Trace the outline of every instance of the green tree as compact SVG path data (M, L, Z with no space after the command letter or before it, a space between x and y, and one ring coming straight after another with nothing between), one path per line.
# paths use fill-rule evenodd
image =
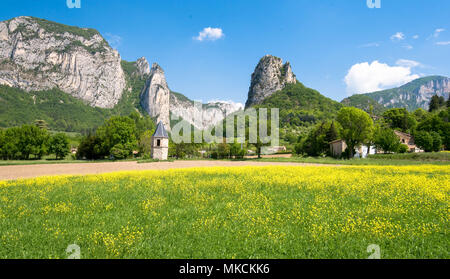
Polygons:
M154 132L153 130L147 130L149 131L145 131L140 137L138 145L139 149L139 152L141 156L147 157L151 154L152 140L152 136Z
M345 140L349 150L349 157L352 158L354 154L354 149L358 146L369 141L372 135L373 125L373 121L367 113L362 110L356 108L350 107L343 107L338 113L337 120L340 124L342 128L340 134L342 139Z
M326 124L322 122L315 127L308 135L306 139L304 140L303 145L303 151L310 156L319 156L325 153L329 150L329 142L327 138L327 132L329 132L329 129L327 129Z
M18 145L20 133L20 128L18 127L12 127L14 128L9 128L4 131L3 134L3 139L1 145L1 155L4 160L13 159L20 159L21 154L19 150Z
M0 128L0 158L2 159L6 159L3 157L4 151L5 150L3 150L6 143L6 134L5 130L4 130Z
M442 141L444 146L448 149L450 148L450 124L448 121L448 113L446 109L438 114L431 114L424 120L418 124L417 129L419 131L436 132L440 134Z
M414 116L409 113L405 108L392 108L394 109L390 109L383 113L383 116L384 120L390 127L391 128L395 130L400 130L404 132L412 132L415 128L417 124L417 122Z
M82 139L78 147L77 153L76 155L78 159L84 159L93 160L102 159L107 155L108 155L102 147L102 141L98 136L89 134L83 138Z
M120 160L128 158L132 156L133 148L135 146L128 146L131 144L129 143L124 144L118 143L111 148L110 153L114 160Z
M294 150L295 154L299 155L303 154L303 146L302 142L297 143L294 147Z
M442 107L446 105L445 103L445 99L443 96L434 95L431 99L429 105L429 112L432 112L438 110Z
M181 159L185 158L188 154L189 153L191 153L189 149L190 149L190 145L191 144L182 142L178 143L175 143L171 141L170 140L169 147L169 155L172 157L176 157L176 159Z
M440 107L442 107L446 105L445 98L442 96L440 96L439 99L439 103Z
M287 142L291 144L295 144L297 142L298 138L298 137L295 133L289 132L287 132L284 137L284 138Z
M400 153L404 153L408 152L409 149L407 145L405 144L400 144L397 152Z
M107 154L111 154L111 149L118 144L122 144L121 148L128 148L127 152L132 153L133 149L137 148L137 140L136 136L137 132L136 126L134 120L129 117L125 116L114 116L106 121L103 125L98 128L97 132L97 136L101 139L102 143L102 147L103 151Z
M338 139L339 138L338 129L337 129L334 121L332 121L329 128L328 129L326 133L325 140L329 143L333 141Z
M442 140L440 135L439 134L439 133L433 131L431 132L430 133L431 137L433 138L432 151L437 152L439 152L441 150L442 146Z
M155 124L153 121L148 115L143 117L137 112L135 111L128 116L135 122L136 132L136 137L138 140L141 136L141 135L148 131L155 131L156 127L155 128Z
M421 122L421 121L425 120L428 115L428 112L425 110L421 108L419 108L413 112L413 114L417 122Z
M420 131L416 133L415 138L415 144L425 151L426 152L431 152L433 149L433 137L428 132L424 131Z
M233 157L237 159L239 158L243 158L245 155L245 151L242 147L241 149L241 144L236 141L234 143L230 145L230 155Z
M38 160L47 153L49 136L47 131L39 128L33 125L24 125L19 128L18 137L17 147L21 154L21 159L29 159L30 155L34 155Z
M392 129L385 127L377 127L375 130L373 138L373 142L377 149L381 149L385 152L398 152L401 144L400 143L398 136L396 135Z
M70 153L70 149L69 140L66 134L62 133L57 133L50 138L49 145L49 152L53 154L55 154L57 160L60 159L64 159L66 155Z
M230 158L230 146L224 142L219 144L218 143L218 148L217 153L218 151L218 157L221 159Z

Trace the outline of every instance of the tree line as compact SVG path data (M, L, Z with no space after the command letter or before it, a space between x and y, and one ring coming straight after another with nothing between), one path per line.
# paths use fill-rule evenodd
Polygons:
M379 117L353 107L344 107L339 110L334 120L323 121L297 136L293 134L287 134L288 142L293 145L293 151L297 154L312 156L323 156L330 155L330 142L339 139L345 140L348 147L344 156L353 157L353 149L363 144L375 147L389 153L402 153L408 151L408 147L400 142L394 130L414 135L416 145L427 152L445 149L450 149L449 101L445 102L442 98L436 96L431 99L429 111L418 109L412 113L403 108L396 108L387 110ZM137 156L150 160L151 144L151 138L155 128L153 120L148 116L142 116L136 111L127 116L113 116L96 129L90 132L81 139L76 155L76 159L124 159ZM40 159L46 155L54 154L56 159L65 158L70 151L69 137L64 133L53 134L49 132L45 121L38 120L32 125L23 125L19 127L0 129L0 158L7 160L28 159ZM247 150L252 147L256 150L256 154L260 156L263 145L259 139L257 143L251 144L247 143L241 144L236 142L215 144L197 143L175 143L169 140L169 156L180 159L187 157L206 157L218 159L231 158L242 158L247 154ZM248 140L248 122L246 128L246 137Z
M96 131L82 138L76 154L77 159L87 159L91 160L108 158L117 160L129 158L138 155L145 158L150 158L151 144L151 137L155 130L155 126L153 120L148 116L143 117L137 112L133 112L127 116L114 116L105 121ZM139 153L134 154L135 151Z
M448 121L450 111L449 106L450 102L441 97L435 96L431 99L429 112L420 108L411 113L404 108L396 108L390 109L384 112L380 118L353 107L346 107L341 109L338 113L335 121L322 122L317 125L307 134L298 138L295 147L295 153L311 156L321 156L330 155L330 142L339 139L345 140L348 147L348 152L343 156L352 157L354 148L363 144L370 146L374 146L388 153L404 153L408 151L408 146L400 142L399 138L394 131L398 131L411 134L414 138L416 146L427 152L438 151L443 149L450 150L450 125Z
M4 129L0 129L0 157L4 160L17 160L40 159L46 155L54 154L56 159L62 159L70 153L69 137L64 133L50 134L43 121L36 121L35 125L23 125L19 127L15 127Z

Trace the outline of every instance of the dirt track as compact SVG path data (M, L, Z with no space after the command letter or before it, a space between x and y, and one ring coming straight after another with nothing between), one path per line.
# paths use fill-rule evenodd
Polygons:
M313 165L315 164L291 163L263 162L239 161L176 161L174 162L163 162L151 163L123 162L89 163L46 164L34 165L22 165L0 166L0 180L12 180L22 178L29 178L42 176L63 175L80 175L106 173L119 171L138 170L160 170L180 168L203 167L208 167L221 166L225 167L242 166L265 166L269 165L288 166L298 166Z

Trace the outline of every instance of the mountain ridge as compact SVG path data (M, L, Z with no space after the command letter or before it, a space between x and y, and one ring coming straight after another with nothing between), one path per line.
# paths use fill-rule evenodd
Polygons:
M46 97L49 92L54 92L56 98L49 98L57 102L63 102L68 99L62 95L67 94L81 101L72 101L78 111L83 111L88 115L96 110L82 108L83 104L91 107L106 109L100 114L99 119L115 113L122 114L137 110L158 120L160 113L156 106L162 106L164 102L156 102L150 111L148 104L144 101L146 85L150 86L152 76L150 67L146 58L142 57L132 62L122 60L119 53L113 49L97 30L90 28L82 28L63 24L34 17L22 16L0 22L0 84L4 92L17 92L39 95L41 91ZM172 109L178 115L187 117L193 114L187 106L189 99L180 93L172 94L167 84L161 82L155 88L166 88L165 104L171 99L179 105L165 106L162 110ZM204 109L216 109L221 111L212 111L212 116L207 113L203 112L207 119L200 128L214 124L213 121L220 121L222 112L226 114L225 109L237 110L232 106L220 101L214 104L202 104ZM23 104L23 109L37 111L33 115L38 115L53 123L54 119L46 109L31 108L28 102ZM164 112L165 124L169 127L169 112ZM24 124L18 119L17 123L6 117L8 123ZM163 71L156 76L165 80L164 71L158 66ZM20 104L14 103L15 109L21 109ZM19 91L9 90L8 87L20 89ZM69 127L81 127L70 123ZM52 125L59 128L65 125Z
M420 108L427 110L432 96L435 95L442 96L447 99L450 93L450 78L444 76L434 75L416 79L399 87L373 92L362 94L356 94L342 100L341 103L349 105L350 104L357 107L364 107L364 102L369 102L367 98L365 98L362 104L361 102L363 98L358 96L360 95L365 96L373 100L384 108L386 109L403 107L408 109L410 112Z
M204 120L200 123L188 121L199 129L204 129L222 120L229 114L242 109L238 103L219 101L202 104L200 109L193 106L193 101L182 94L171 90L165 79L165 73L157 63L159 83L153 80L149 62L143 57L131 62L123 60L118 52L112 48L96 29L72 26L33 17L22 16L0 22L0 83L4 92L18 92L7 88L17 88L24 91L17 94L27 100L22 109L19 103L14 103L14 108L33 111L36 116L55 121L54 116L47 108L51 105L58 107L70 102L72 111L79 111L88 115L96 115L101 119L113 114L125 114L135 111L149 115L158 121L163 111L166 126L170 123L169 117L171 113L185 119L191 119L200 113ZM319 92L305 86L297 80L290 64L275 56L265 55L259 60L251 77L246 107L278 107L284 110L282 119L286 125L290 120L293 125L307 125L323 119L330 119L332 114L342 105L324 96ZM450 91L450 79L442 76L431 76L415 80L400 87L346 98L340 102L344 105L358 107L367 111L373 108L377 114L390 107L404 106L411 110L419 107L426 108L432 95L441 94L447 98ZM31 102L24 92L30 93L30 99L42 94L44 102L53 101L59 104L47 104L41 111L38 107L41 103ZM54 127L78 127L85 127L66 118L67 125L54 125ZM8 104L4 103L2 113L10 123L21 124L8 118ZM150 102L160 89L166 93L163 99ZM5 95L0 95L0 102L6 99L14 101ZM66 98L63 94L67 94L81 102ZM49 98L50 92L54 92L55 98ZM83 104L94 109L82 108ZM97 121L87 121L97 125Z

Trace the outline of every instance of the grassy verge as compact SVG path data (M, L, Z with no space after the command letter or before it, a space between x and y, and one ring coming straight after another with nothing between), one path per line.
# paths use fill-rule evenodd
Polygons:
M69 158L67 158L64 160L56 160L53 158L46 158L48 159L34 160L0 160L0 167L2 166L17 165L26 165L47 164L59 164L80 163L105 163L131 161L135 161L138 159L134 159L118 160L114 161L105 159L103 160L77 160Z
M5 182L0 183L0 258L66 258L67 245L76 244L81 248L81 258L344 258L368 258L367 247L372 244L380 245L382 258L449 258L448 210L450 203L450 172L446 166L377 167L346 166L341 167L264 167L212 168L159 171L129 172L79 177L53 177Z
M395 154L382 154L370 155L369 158L371 159L392 160L403 160L436 161L443 161L450 162L450 152L445 151L443 152L419 153L415 153Z
M253 159L258 161L273 162L295 162L304 163L327 164L350 165L394 165L392 166L429 164L436 165L446 165L450 164L450 153L446 152L440 152L438 153L422 153L400 154L382 154L372 155L364 159L350 159L352 160L337 159L329 157L320 158L310 157L273 158L269 158Z
M233 159L223 159L227 161L244 161L277 162L290 162L301 163L322 164L345 165L381 165L393 165L393 166L430 164L435 165L446 165L450 164L450 152L441 152L437 153L419 153L397 154L381 154L373 155L365 159L353 159L349 160L337 159L329 157L309 157L273 158L263 158L259 159L255 158ZM21 165L44 164L77 163L90 163L113 162L113 161L107 159L103 160L87 161L89 160L75 160L70 157L72 156L67 156L65 160L54 160L54 157L50 157L40 160L12 160L4 161L0 160L0 166L9 165ZM178 159L170 158L165 162L173 162L177 160L191 161L202 160L216 161L218 160L207 158L192 158ZM135 158L133 159L119 160L122 161L136 161L139 163L149 163L160 162L159 160Z

